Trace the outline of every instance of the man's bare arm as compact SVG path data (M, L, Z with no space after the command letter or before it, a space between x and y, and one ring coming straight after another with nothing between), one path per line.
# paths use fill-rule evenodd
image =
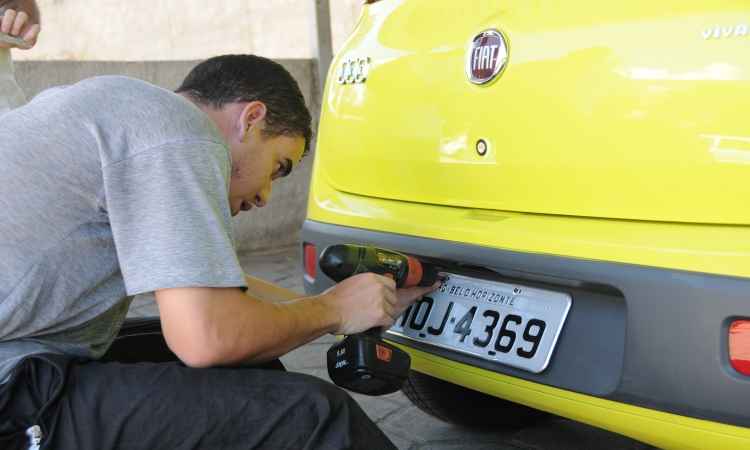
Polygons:
M248 286L247 290L247 294L256 298L274 302L281 302L293 300L304 296L303 295L292 290L288 289L282 287L259 278L246 274L245 278Z
M376 326L389 326L415 300L436 287L396 290L393 280L375 274L361 274L340 283L319 296L305 297L281 303L272 303L244 293L239 288L180 288L157 290L156 295L165 337L169 346L185 364L196 367L205 367L267 361L278 357L297 347L328 333L352 334Z
M307 298L299 300L292 305L284 305L265 301L247 295L237 288L176 288L156 291L156 298L159 308L164 336L170 348L189 366L200 367L231 365L271 360L321 335L335 330L339 320L334 309L328 306L324 299Z

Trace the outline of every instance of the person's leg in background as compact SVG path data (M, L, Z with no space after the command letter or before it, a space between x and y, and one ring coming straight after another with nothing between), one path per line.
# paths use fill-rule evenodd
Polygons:
M26 101L25 95L16 80L11 55L11 48L27 50L35 46L41 29L40 11L35 0L28 0L6 1L0 0L0 32L3 36L11 39L0 39L0 115L10 110L23 105Z
M0 115L8 111L24 104L26 100L23 92L16 80L13 67L10 50L0 48Z

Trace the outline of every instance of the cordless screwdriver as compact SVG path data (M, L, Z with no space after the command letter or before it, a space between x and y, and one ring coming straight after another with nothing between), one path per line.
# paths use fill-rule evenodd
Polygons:
M358 334L350 335L330 348L327 353L327 363L329 375L335 384L355 392L370 395L382 395L394 392L400 389L408 375L410 367L410 357L406 352L383 341L381 337L382 328L376 327ZM320 268L328 277L338 282L356 274L370 272L389 277L395 281L397 288L432 285L438 278L437 267L421 262L415 258L401 253L376 247L350 244L328 246L321 254L319 261Z

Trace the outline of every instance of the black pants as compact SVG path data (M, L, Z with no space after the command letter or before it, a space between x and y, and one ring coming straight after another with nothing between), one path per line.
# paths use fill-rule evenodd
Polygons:
M80 362L54 355L39 355L25 359L16 369L10 382L0 386L0 449L29 449L25 429L34 424L41 425L43 433L42 448L55 450L156 449L266 449L396 449L347 393L329 383L307 375L286 372L278 361L261 368L229 368L195 369L183 366L166 347L157 322L141 322L123 327L123 332L103 361Z

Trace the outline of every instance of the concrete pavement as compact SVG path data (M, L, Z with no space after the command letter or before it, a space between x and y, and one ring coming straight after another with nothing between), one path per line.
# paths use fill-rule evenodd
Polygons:
M548 419L532 427L506 432L492 432L472 430L444 423L424 413L413 405L402 393L398 392L387 396L371 397L356 394L352 395L372 419L376 422L401 450L587 450L642 450L654 448L622 436L572 421L552 416ZM241 256L241 264L248 274L275 282L285 287L302 293L303 289L298 245L273 251ZM282 357L283 362L288 370L310 374L330 381L325 366L325 352L336 339L332 336L324 336ZM131 308L131 316L153 316L159 314L152 298L144 297L135 300Z

